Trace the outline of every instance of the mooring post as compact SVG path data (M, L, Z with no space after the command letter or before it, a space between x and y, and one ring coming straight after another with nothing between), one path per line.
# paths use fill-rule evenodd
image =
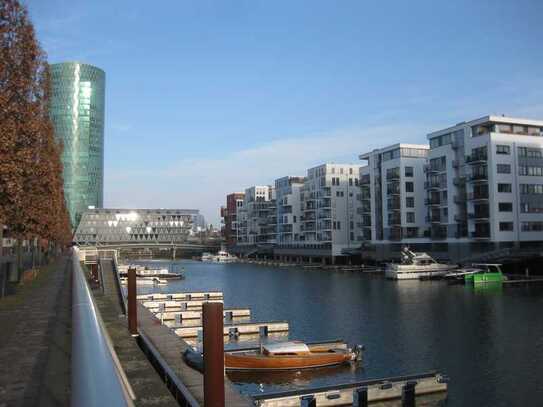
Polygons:
M300 406L303 407L315 407L317 406L315 397L312 395L308 395L306 396L302 396L300 400Z
M137 324L137 305L136 274L136 270L133 268L129 268L127 274L127 285L128 307L128 319L129 331L131 335L136 336L138 335Z
M367 407L368 405L368 388L365 386L353 390L353 402L352 406L355 407Z
M402 391L402 407L415 407L415 387L418 383L414 381L409 381L403 386Z
M204 407L224 407L225 403L224 384L224 349L223 326L223 303L203 303L203 336L204 370Z

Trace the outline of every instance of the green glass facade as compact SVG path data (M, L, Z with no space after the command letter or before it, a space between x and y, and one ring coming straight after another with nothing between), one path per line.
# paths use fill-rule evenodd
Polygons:
M50 114L54 127L56 139L62 141L64 150L62 156L65 198L70 217L72 228L76 228L84 212L91 206L99 208L103 207L104 125L105 91L105 71L91 65L75 62L51 64L51 83Z

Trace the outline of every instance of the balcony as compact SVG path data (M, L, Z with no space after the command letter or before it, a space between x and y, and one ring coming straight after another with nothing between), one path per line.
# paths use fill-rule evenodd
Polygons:
M319 208L331 208L331 199L329 198L323 198L319 200L318 205Z
M457 140L453 140L451 143L451 146L453 150L459 149L462 144Z
M456 186L460 186L464 185L465 181L466 181L465 177L455 177L453 180L453 184Z
M459 195L455 195L454 198L454 203L459 204L464 204L466 202L467 198L465 194L461 194Z
M470 233L470 237L473 239L478 239L483 240L490 239L490 232L488 231L476 231Z
M370 184L370 178L369 174L365 174L360 177L360 184L364 185L365 184Z
M454 217L455 222L460 223L466 222L467 220L467 219L464 215L458 214L457 213Z
M394 215L389 217L388 220L388 224L391 225L401 225L401 215L400 217L398 213L398 215Z
M431 197L425 199L425 205L430 206L439 206L441 203L441 201L439 197Z
M391 174L387 174L386 176L386 180L389 181L399 181L400 179L400 174L398 173L393 173Z
M472 212L468 213L468 218L471 219L475 220L476 222L483 221L487 221L489 218L489 212L487 211L475 211L477 212Z
M479 163L485 163L487 160L487 155L485 154L474 154L476 155L471 155L466 157L466 163L467 163L471 165Z
M425 217L425 221L428 223L440 223L441 221L441 219L439 214L431 214Z
M329 210L323 210L318 213L318 219L330 219L331 217L331 211Z
M487 182L488 180L488 174L484 173L474 173L476 174L471 174L468 176L468 180L471 182Z
M327 198L331 197L331 188L329 187L324 187L322 190L322 196L323 198Z
M489 198L489 196L488 191L481 191L477 192L470 192L468 195L468 200L473 201L481 201L488 200Z
M460 166L460 164L458 160L453 160L452 163L453 168L459 168Z

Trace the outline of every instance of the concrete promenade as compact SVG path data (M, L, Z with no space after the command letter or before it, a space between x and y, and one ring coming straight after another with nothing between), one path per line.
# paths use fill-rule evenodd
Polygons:
M62 257L42 271L38 277L13 296L0 300L0 407L15 406L64 406L70 404L71 314L71 262L68 257Z

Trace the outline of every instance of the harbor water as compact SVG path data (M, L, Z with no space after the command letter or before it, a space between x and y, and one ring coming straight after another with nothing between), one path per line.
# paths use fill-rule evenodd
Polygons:
M224 291L225 307L249 307L254 321L286 320L291 324L288 338L309 341L343 339L351 345L364 344L366 348L362 365L319 369L310 371L281 373L236 373L228 376L243 392L249 394L350 382L366 379L419 373L436 370L451 378L447 400L438 404L450 406L522 406L543 405L543 381L540 376L540 369L543 364L543 321L540 316L543 305L543 285L476 288L462 285L449 285L443 281L387 281L380 275L303 269L296 267L269 267L246 264L217 264L183 260L172 262L161 261L139 262L154 267L167 267L176 272L183 272L186 278L160 287L138 287L138 293L219 290ZM242 345L243 338L229 346Z

